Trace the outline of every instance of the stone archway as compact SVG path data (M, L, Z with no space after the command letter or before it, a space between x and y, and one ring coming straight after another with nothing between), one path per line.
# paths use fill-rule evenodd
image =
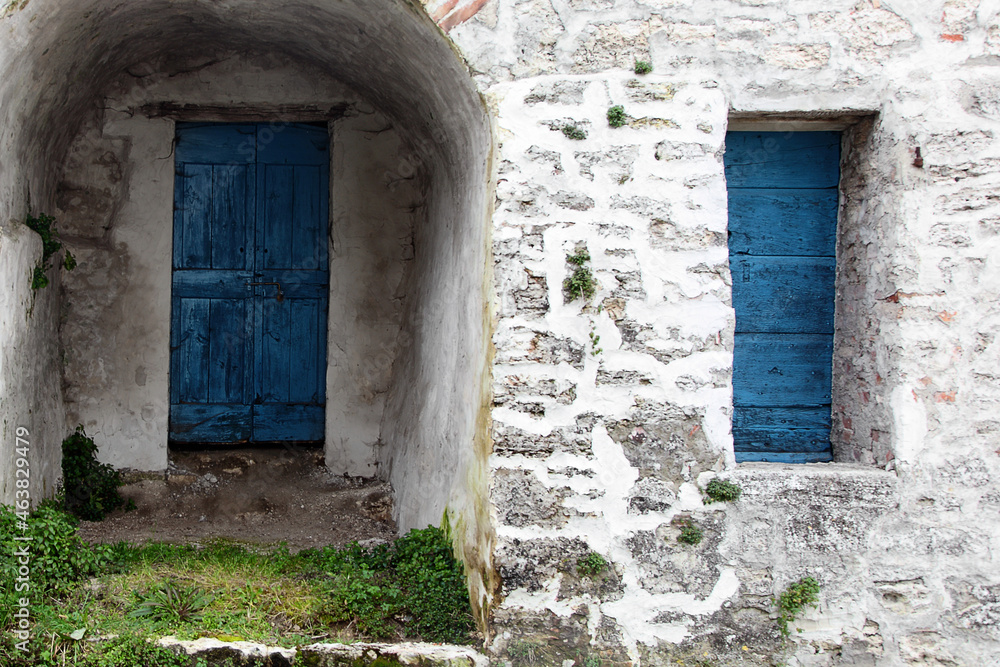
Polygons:
M34 410L48 415L37 427L48 443L60 442L65 426L62 405L102 443L101 458L121 466L152 469L166 467L167 341L164 324L170 237L159 225L168 206L174 119L327 120L334 132L334 182L395 192L333 215L333 246L352 281L331 286L349 320L393 300L385 318L340 331L354 342L332 355L327 381L352 408L327 421L327 463L338 472L379 475L393 482L400 529L439 523L447 510L477 573L487 570L486 458L489 449L487 392L489 369L489 218L492 141L488 115L463 63L423 8L395 0L329 3L305 0L281 7L252 2L128 2L38 0L4 19L18 38L0 43L0 156L0 220L23 219L26 209L67 212L65 240L90 268L64 279L62 303L56 289L39 296L27 322L4 322L36 360L32 367L10 363L0 370L9 386L21 386L24 404L5 405L12 415ZM395 247L388 255L357 223L387 218ZM52 445L36 454L43 479L57 477L59 453ZM390 295L357 276L386 276L385 264L397 285ZM17 247L0 248L5 258L30 252L33 239L24 236ZM69 315L60 352L58 314ZM486 588L475 574L469 582L480 600ZM16 275L23 267L12 260L4 271ZM357 224L346 237L337 221Z

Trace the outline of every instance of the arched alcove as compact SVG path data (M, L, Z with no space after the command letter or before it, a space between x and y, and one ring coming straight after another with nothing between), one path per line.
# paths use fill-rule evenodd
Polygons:
M484 572L489 558L485 460L489 450L487 391L489 370L489 220L492 141L487 112L461 59L420 5L398 0L282 3L137 0L131 2L36 0L2 19L13 38L0 45L0 221L22 220L27 210L66 213L64 239L90 267L65 277L60 298L55 288L39 296L30 316L0 321L39 358L30 367L7 362L0 371L6 389L21 390L21 403L7 402L2 409L14 424L26 410L46 415L38 428L47 444L38 464L52 478L58 469L58 443L67 427L82 421L102 447L101 457L118 465L150 469L166 466L170 266L170 194L173 188L172 149L176 121L328 122L333 146L330 332L344 319L354 323L334 333L351 336L353 347L330 340L325 459L335 472L380 476L392 482L400 529L439 524L447 511L472 572ZM10 280L17 280L33 239L25 236L0 248ZM391 216L391 258L365 225ZM355 401L332 418L333 400ZM382 309L388 313L362 327L363 316ZM480 599L486 589L476 574L470 583ZM363 186L371 196L360 198L351 184ZM56 312L62 310L62 350ZM354 236L342 236L353 219Z

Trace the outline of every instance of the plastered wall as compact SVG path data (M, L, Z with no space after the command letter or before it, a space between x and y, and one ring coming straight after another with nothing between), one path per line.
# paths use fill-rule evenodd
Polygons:
M194 2L182 8L157 0L107 6L102 0L65 5L55 0L3 9L4 38L0 43L0 215L22 220L28 203L61 217L63 240L79 252L82 264L63 292L48 301L49 319L29 324L11 316L4 354L15 354L17 341L36 332L40 357L26 366L5 365L5 400L26 388L6 406L16 413L52 406L52 446L44 476L50 490L58 478L58 442L70 426L83 422L98 442L101 459L123 466L160 470L167 464L166 425L170 202L173 122L177 120L330 121L334 140L331 231L332 282L328 390L337 405L327 413L327 463L339 472L393 479L398 522L403 528L443 522L447 510L457 551L468 564L476 601L484 599L490 557L485 465L488 449L489 273L487 269L492 139L486 109L459 56L423 8L403 2L328 3L308 1L295 6ZM4 247L3 269L21 273L30 247L19 243ZM407 382L435 400L406 401L413 392ZM436 343L443 336L455 341L443 348ZM432 476L419 472L433 459ZM62 351L66 369L55 365ZM11 470L3 464L5 487Z
M406 156L398 130L368 105L358 108L357 97L332 80L318 87L319 73L300 72L286 63L234 57L188 71L150 75L106 103L109 110L74 141L58 191L57 217L80 266L65 278L63 348L71 351L64 373L69 429L80 423L101 445L101 459L120 467L154 470L166 468L169 395L169 354L174 118L149 116L169 105L188 105L191 120L226 120L215 111L237 95L246 118L280 98L289 113L308 114L352 104L350 116L331 119L332 158L330 243L331 264L328 368L327 455L330 468L350 475L373 476L378 473L376 453L383 400L399 336L402 297L397 293L407 261L412 259L412 227L421 196L415 171L393 178L392 171ZM285 120L273 119L277 131Z

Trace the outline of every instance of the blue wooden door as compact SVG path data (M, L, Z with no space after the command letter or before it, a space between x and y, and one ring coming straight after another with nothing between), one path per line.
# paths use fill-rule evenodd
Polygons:
M328 276L327 245L329 142L325 128L304 125L208 124L177 124L174 218L170 387L170 440L177 443L213 443L316 441L323 439L324 422Z
M734 399L733 434L737 461L813 462L830 460L831 379L840 133L834 132L769 133L757 132L729 132L726 141L725 165L729 202L729 250L736 321L733 380Z

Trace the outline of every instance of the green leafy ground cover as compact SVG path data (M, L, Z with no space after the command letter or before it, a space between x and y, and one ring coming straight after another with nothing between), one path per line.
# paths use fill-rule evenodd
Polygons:
M76 518L50 503L30 514L25 532L11 507L0 506L0 622L4 630L0 645L0 663L11 667L71 665L90 667L188 664L145 640L171 634L185 640L208 636L230 641L239 639L289 647L324 640L415 640L469 644L475 639L462 566L455 561L446 531L432 527L413 531L392 543L366 549L356 544L340 549L329 547L291 553L283 545L265 550L222 541L199 547L154 543L143 545L88 545L76 535ZM27 653L17 648L19 598L30 595L31 635ZM30 592L17 591L19 537L30 537ZM90 640L117 634L111 642Z

